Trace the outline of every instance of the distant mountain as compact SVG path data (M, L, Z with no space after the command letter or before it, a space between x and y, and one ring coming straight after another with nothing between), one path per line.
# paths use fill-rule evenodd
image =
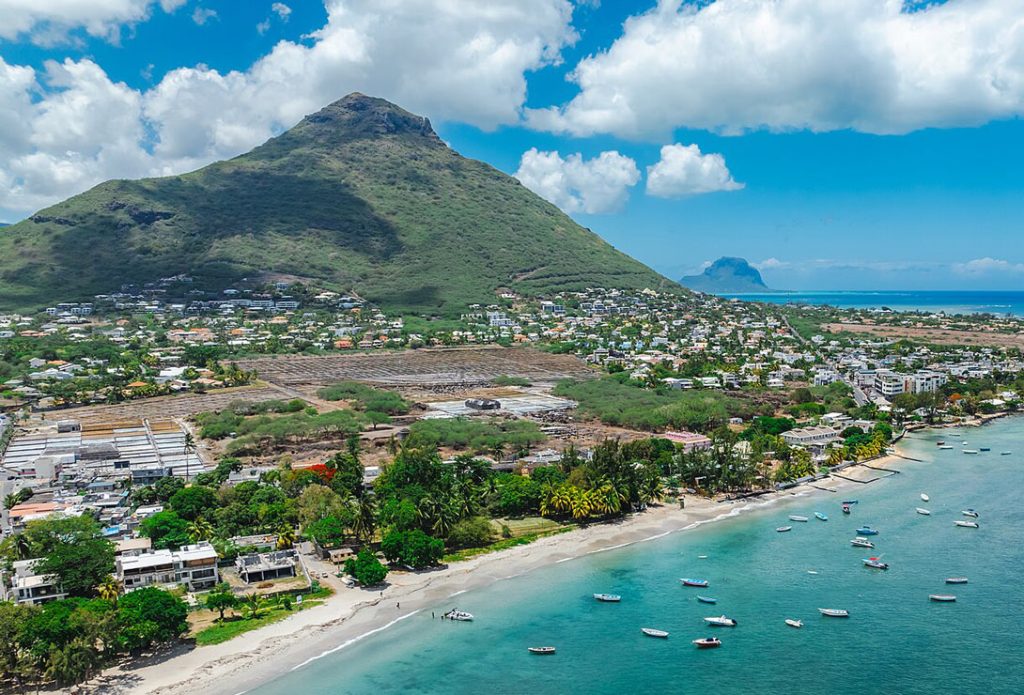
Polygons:
M354 93L307 117L290 130L243 155L184 175L150 179L109 181L8 227L0 237L0 308L40 307L58 300L75 300L187 272L198 289L228 288L242 278L298 280L343 292L353 291L372 302L396 310L456 311L470 303L491 303L503 287L529 296L599 286L629 289L679 287L613 247L511 178L486 164L459 156L436 135L428 120L381 99Z
M690 289L711 294L752 293L777 292L766 286L758 270L750 265L745 259L734 257L722 257L717 260L699 275L684 276L679 283Z

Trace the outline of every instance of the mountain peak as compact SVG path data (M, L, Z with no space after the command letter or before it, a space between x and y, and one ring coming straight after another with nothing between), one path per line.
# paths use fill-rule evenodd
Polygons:
M721 257L704 270L703 274L687 276L680 280L680 284L695 290L710 293L731 293L770 292L774 291L765 285L759 271L748 263L745 259L737 257Z
M441 143L426 117L415 115L384 99L353 92L326 106L316 113L307 116L292 130L353 139L397 135L410 135L424 138L432 142Z

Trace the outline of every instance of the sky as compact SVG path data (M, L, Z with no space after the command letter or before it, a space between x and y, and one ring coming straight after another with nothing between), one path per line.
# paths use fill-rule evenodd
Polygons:
M721 255L747 257L770 286L782 289L1024 289L1024 0L950 0L935 2L888 0L576 0L0 0L0 220L12 222L107 179L178 174L246 151L352 90L380 96L429 118L442 138L462 154L485 161L518 179L617 247L672 278L696 272Z

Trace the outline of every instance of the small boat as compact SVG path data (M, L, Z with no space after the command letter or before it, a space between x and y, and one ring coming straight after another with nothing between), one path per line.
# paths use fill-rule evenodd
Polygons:
M943 446L945 443L945 441L941 440L940 439L937 443L938 446Z
M854 499L852 500L845 500L841 502L841 504L846 505L851 505L858 504L859 500Z
M621 601L621 596L612 594L602 593L594 593L593 598L600 602L604 602L617 603Z
M1002 456L1006 456L1011 455L1012 452L1010 451L1004 451L1000 452L1001 457Z
M922 508L920 507L916 507L916 512L921 515L929 515L932 513L927 509Z
M820 608L818 609L822 616L829 617L845 618L849 617L848 611L844 609L838 609Z
M971 455L975 455L979 453L977 450L971 449L965 449L961 451L964 454Z
M700 555L699 554L698 559L707 559L708 557L708 555Z
M855 531L861 536L879 535L879 531L874 529L869 526L863 526Z
M470 613L456 609L454 609L442 615L442 619L448 619L454 621L469 622L474 620L474 616Z
M968 443L968 441L966 440L964 440L960 443L963 445L967 445Z
M979 447L979 451L983 452L987 452L991 451L990 447Z
M807 522L809 517L804 516L796 515L791 515L788 517L791 521L800 522Z
M945 579L945 584L968 584L968 577L949 577Z
M848 505L843 504L842 509L842 513L847 515L851 514L851 507Z
M666 631L660 630L652 628L641 628L641 631L646 635L651 637L662 638L667 638L670 634Z
M921 493L920 495L920 499L925 502L931 501L930 500L929 496L925 493Z
M931 601L940 602L956 602L956 595L950 595L932 594L928 596Z
M878 558L873 557L862 559L865 566L872 568L884 570L890 569L888 563L883 562Z
M794 619L786 619L785 624L791 627L796 628L802 628L803 624L802 620Z
M776 528L776 531L780 533L787 532L791 531L793 527L791 526L782 526Z
M703 596L698 595L697 598L698 602L709 604L717 604L717 599L715 598Z
M818 571L814 570L807 570L807 574L812 575L817 575L818 573Z
M817 510L814 514L814 515L818 520L822 521L826 521L828 520L828 516L821 512L817 512Z
M979 528L979 524L977 522L971 521L958 520L953 523L957 526L962 527L975 528Z
M553 646L540 646L538 647L528 647L528 651L533 654L546 655L555 654L557 649Z
M971 507L967 509L961 511L962 515L973 518L979 518L979 513Z
M709 586L708 580L703 579L685 578L681 578L680 581L684 586L693 587L700 587L705 588Z
M721 645L721 640L714 637L709 637L692 640L692 644L696 645L699 649L716 648Z
M943 445L939 446L940 451L941 450L951 450L955 448L951 445Z
M856 547L871 548L875 547L874 543L870 541L866 538L858 536L850 541L851 545Z
M710 625L722 627L734 627L737 625L737 621L726 616L722 615L723 616L711 617L705 617L704 621Z

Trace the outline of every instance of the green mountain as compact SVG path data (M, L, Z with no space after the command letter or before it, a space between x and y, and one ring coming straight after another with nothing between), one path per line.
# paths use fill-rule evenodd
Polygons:
M722 257L715 261L699 275L685 276L679 281L681 285L693 290L711 294L720 293L764 293L777 291L766 286L758 270L750 265L745 259L733 257Z
M0 308L24 308L89 297L183 273L193 275L197 288L222 288L245 278L295 279L343 292L352 291L384 307L420 311L457 310L467 304L492 302L501 287L531 295L596 286L632 288L677 286L614 248L510 177L486 164L460 156L438 138L428 121L381 99L352 94L303 119L299 124L246 154L183 175L139 180L113 180L44 210L0 232Z

